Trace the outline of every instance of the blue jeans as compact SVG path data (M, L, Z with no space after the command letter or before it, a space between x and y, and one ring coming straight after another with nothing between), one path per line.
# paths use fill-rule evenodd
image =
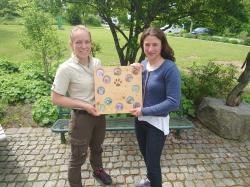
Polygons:
M161 155L164 145L166 138L166 137L162 131L149 124L150 123L143 121L139 121L136 117L135 122L135 129L137 140L139 145L140 151L143 155L147 170L147 176L150 181L151 186L154 187L162 187L162 180L160 162Z

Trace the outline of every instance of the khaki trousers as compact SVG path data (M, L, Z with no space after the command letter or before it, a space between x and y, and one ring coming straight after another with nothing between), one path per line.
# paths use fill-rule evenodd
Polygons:
M94 171L98 168L102 167L102 151L103 153L102 145L104 140L106 124L104 115L96 117L89 114L85 111L74 110L72 113L71 118L69 134L71 147L71 153L69 162L68 175L69 183L71 187L82 187L81 176L81 167L84 163L86 159L87 155L88 147L90 148L90 163Z

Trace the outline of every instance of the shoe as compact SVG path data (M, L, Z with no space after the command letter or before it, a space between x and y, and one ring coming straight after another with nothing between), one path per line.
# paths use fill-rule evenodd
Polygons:
M112 184L112 181L111 176L106 173L103 168L99 168L97 169L93 172L93 176L101 181L102 181L103 184L108 185Z
M134 186L136 187L151 187L150 182L148 178L144 179L142 179L139 183Z

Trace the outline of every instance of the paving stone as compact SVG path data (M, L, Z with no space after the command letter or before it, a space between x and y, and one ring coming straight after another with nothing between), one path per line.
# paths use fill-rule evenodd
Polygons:
M126 183L125 182L125 180L124 176L120 176L122 175L118 176L117 177L116 179L117 183L122 184Z
M181 182L173 182L173 186L176 187L184 187L184 184Z
M183 131L181 134L181 139L177 139L171 134L167 137L166 144L162 152L161 164L162 168L163 186L172 186L198 187L202 186L206 187L223 187L250 186L250 140L245 142L239 142L227 140L219 137L205 128L198 124L195 129ZM9 185L30 187L41 186L69 187L67 176L68 163L70 152L70 148L68 144L60 144L60 137L45 128L32 128L23 130L15 129L6 129L6 134L11 137L8 142L0 142L0 187ZM146 170L145 165L133 132L120 131L118 132L107 132L106 138L104 143L103 164L108 173L111 173L114 183L112 186L123 187L134 186L135 183L146 176ZM88 157L82 168L83 185L85 182L87 186L103 186L92 177L92 170L89 161Z
M5 177L3 181L8 182L10 182L15 181L15 180L17 176L16 174L9 174L5 175Z
M38 176L37 180L40 181L44 181L49 179L50 177L50 173L40 173Z
M44 187L44 186L46 183L46 181L38 181L40 182L35 182L33 183L33 187Z
M170 173L166 174L166 176L169 181L173 181L176 180L176 174L174 173Z
M134 181L132 177L130 176L128 176L125 178L126 184L130 184L134 183Z
M70 185L68 183L66 186L66 180L59 180L56 185L56 187L60 187L65 186L65 187Z
M185 179L185 175L182 173L177 173L176 176L178 181L183 181Z
M38 175L37 173L33 173L29 174L29 175L27 180L30 181L35 181L37 179Z
M52 187L56 185L57 181L55 180L51 180L53 181L47 181L44 186L45 187Z
M95 180L93 179L86 179L84 183L85 186L94 186L95 182Z
M172 187L172 184L169 182L165 182L161 185L164 187Z
M192 181L188 181L190 180L186 181L185 182L185 186L188 187L195 187L195 183Z
M18 174L15 180L15 181L20 182L28 180L27 179L27 175L25 174Z
M8 183L2 182L0 182L0 186L3 187L7 187Z
M14 182L10 182L12 183L8 183L7 187L15 187L16 185L16 183Z

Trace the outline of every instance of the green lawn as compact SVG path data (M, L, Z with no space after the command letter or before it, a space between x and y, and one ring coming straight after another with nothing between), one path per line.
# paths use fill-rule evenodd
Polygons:
M250 48L249 46L238 45L234 44L224 43L209 41L200 40L169 36L169 42L175 52L177 63L179 67L184 68L190 66L194 61L198 63L206 63L210 60L218 61L222 63L232 63L237 65L242 64ZM22 26L18 25L0 25L0 57L6 57L12 61L17 63L21 62L30 58L30 52L24 50L18 43ZM101 59L102 63L105 65L119 65L119 61L118 56L115 49L112 36L109 30L105 28L95 27L91 27L90 30L94 41L100 44L101 48L101 52L97 54L97 57ZM60 37L63 41L68 50L65 53L64 58L66 59L70 54L69 41L68 37L71 27L65 26L65 30L58 31Z

